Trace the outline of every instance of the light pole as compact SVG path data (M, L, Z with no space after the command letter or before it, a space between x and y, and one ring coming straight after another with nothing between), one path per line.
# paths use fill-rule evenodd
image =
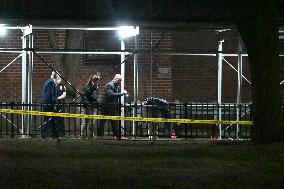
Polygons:
M124 39L126 38L135 36L135 45L137 40L137 36L139 35L139 27L137 26L121 26L119 30L118 30L121 41L121 62L123 62L123 63L121 65L121 74L123 78L122 82L121 83L121 91L124 91L125 87L125 62L122 61L126 60L125 59L125 46ZM137 56L138 55L134 54L134 103L137 103L137 88L138 84L137 73ZM122 106L121 110L121 114L122 118L125 114L124 113L124 109L125 99L124 95L122 96L121 97L121 102ZM121 120L122 134L124 133L124 120ZM133 121L133 136L135 133L135 125ZM137 115L137 111L133 111L136 112L134 115L134 116L138 116ZM137 45L136 45L135 46L135 50L137 50Z

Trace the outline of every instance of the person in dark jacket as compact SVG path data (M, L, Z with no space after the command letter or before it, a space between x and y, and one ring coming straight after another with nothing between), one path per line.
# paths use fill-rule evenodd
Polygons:
M103 115L111 115L113 116L118 115L119 109L118 102L120 97L128 93L127 92L126 90L125 90L121 92L118 91L118 87L121 81L122 81L122 77L120 74L116 74L113 80L106 84L102 100L103 104L102 111ZM119 133L120 135L118 124L114 121L111 120L111 125L113 132L114 137L119 138ZM102 120L99 125L97 132L98 136L101 137L104 135L104 129L105 121L107 120Z
M55 110L55 104L59 103L58 102L58 98L56 86L56 83L55 83L59 76L57 73L53 72L52 71L51 77L45 81L44 86L43 84L42 95L41 93L43 106L43 111L48 112L54 112ZM44 122L42 126L41 127L41 134L42 138L50 138L48 137L56 138L58 137L57 132L58 134L57 130L54 117L44 116Z
M67 94L66 90L66 86L62 83L62 81L61 77L58 77L56 81L56 85L57 91L58 101L57 112L64 113L64 108L65 98ZM58 135L61 137L64 137L65 135L64 118L65 117L57 117L56 119L58 131Z
M81 102L83 103L83 107L81 109L81 113L84 114L92 114L97 113L98 109L98 105L97 107L100 98L99 95L98 89L98 85L97 83L100 78L98 74L90 77L88 82L86 86L84 87L83 92L82 91L83 96L81 96ZM81 137L84 138L87 136L92 137L94 136L94 134L95 128L94 130L95 124L95 120L93 119L88 119L82 118L81 129Z

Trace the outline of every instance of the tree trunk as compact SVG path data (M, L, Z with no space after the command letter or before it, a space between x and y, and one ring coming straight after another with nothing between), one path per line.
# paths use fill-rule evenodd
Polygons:
M252 93L253 107L252 111L253 117L253 134L252 139L258 143L266 143L283 140L283 116L281 112L281 108L279 68L279 28L277 16L277 6L275 1L266 0L252 1L243 0L230 2L229 5L234 19L241 35L246 46L249 58L252 81Z
M52 30L47 30L48 38L50 44L53 50L54 49L59 49L58 42L57 44L56 38L54 34L54 31ZM62 71L63 59L63 54L54 54L53 56L56 67Z
M68 54L54 54L54 59L57 69L60 69L61 73L67 81L69 81L76 89L76 75L78 74L79 70L80 59L80 55ZM83 31L69 30L67 30L66 33L65 45L65 49L69 50L72 49L83 49ZM53 49L59 49L58 44L54 35L53 31L49 30L48 32L48 36L50 44ZM68 85L66 85L67 89L68 97L72 98L72 99L76 97L76 91L73 89Z
M62 64L63 73L65 77L69 82L73 84L73 87L77 88L76 87L76 81L77 83L76 76L78 75L79 69L80 59L81 55L68 54L64 54L63 59L63 66ZM68 30L66 31L66 35L65 48L68 49L83 49L83 31L73 30ZM69 97L74 98L76 95L76 91L75 91L69 86L67 86L67 92L69 93Z

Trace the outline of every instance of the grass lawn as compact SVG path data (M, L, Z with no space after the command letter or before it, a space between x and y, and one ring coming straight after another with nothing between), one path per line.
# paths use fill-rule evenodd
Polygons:
M44 189L49 188L127 188L188 188L193 189L210 188L214 189L227 188L239 189L248 188L272 188L279 189L284 188L283 178L284 174L284 144L254 145L248 142L238 143L231 142L227 143L203 141L157 141L153 142L145 141L106 141L84 140L52 140L44 141L37 139L0 139L0 189L22 188L40 188Z

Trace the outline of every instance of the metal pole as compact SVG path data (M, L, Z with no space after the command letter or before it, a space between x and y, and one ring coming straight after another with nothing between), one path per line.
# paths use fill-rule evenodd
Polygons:
M237 121L239 121L240 117L239 118L240 111L241 95L242 78L242 53L241 38L239 38L238 51L238 80L237 97ZM239 124L237 124L236 127L236 138L239 139Z
M223 58L222 53L222 43L225 41L223 40L219 41L218 42L218 51L217 55L218 59L218 102L219 106L218 113L219 121L223 120L222 119L222 111L221 107L222 99L222 56ZM219 128L219 138L217 139L222 139L222 125L220 124L218 124Z
M136 58L135 62L136 60L136 98L138 102L139 92L139 65L138 58L138 54L136 54L135 58ZM138 51L138 37L136 34L135 39L135 50Z
M138 60L137 53L135 53L134 56L134 104L135 108L134 109L134 113L133 111L134 115L132 116L137 117L137 107L138 109L137 105L138 89ZM137 52L138 48L138 38L136 34L135 39L135 49ZM133 132L133 136L135 136L135 130L136 122L133 121L133 129L132 127Z
M3 68L0 70L0 73L3 71L13 63L21 56L23 55L21 54L20 54L8 64Z
M231 64L223 57L223 59L225 62L226 63L234 70L238 73L238 70ZM251 82L243 75L242 74L242 78L246 79L244 80L247 81L251 86ZM243 53L242 56L243 58ZM224 54L223 53L223 55L224 55Z
M26 104L26 93L27 93L26 89L27 85L26 76L26 51L24 50L22 50L22 110L26 110L26 107L25 109L24 104ZM25 49L26 47L26 38L25 36L27 32L27 28L26 27L21 31L23 32L22 41L22 49ZM26 116L24 115L22 115L22 129L23 135L25 132L24 127L26 119ZM24 137L24 135L21 136Z
M29 62L28 77L28 102L30 105L29 107L28 107L31 112L32 109L31 104L32 104L33 101L32 96L33 96L32 91L32 82L33 74L32 76L33 70L33 53L32 51L28 51ZM29 33L28 37L29 41L29 49L32 49L33 47L33 39L32 30L32 26L30 25L29 29ZM28 135L30 130L31 120L32 116L30 114L28 117L27 131L27 135Z
M116 31L122 29L119 27L60 27L54 26L56 27L50 26L34 26L33 28L37 30L37 29L42 30L79 30L96 31Z
M153 48L152 33L152 29L150 32L150 50L151 48L150 55L150 83L151 93L150 93L152 98L153 94Z
M125 87L125 64L124 59L125 61L125 52L122 52L121 55L121 62L123 62L121 65L121 74L123 79L121 83L121 91L124 91ZM125 102L125 98L123 94L121 97L121 105L122 103L121 110L121 116L125 116L124 112L125 108L124 109ZM121 120L121 126L122 128L121 133L123 136L124 132L124 120ZM125 44L123 40L121 40L121 50L124 51L125 49Z

